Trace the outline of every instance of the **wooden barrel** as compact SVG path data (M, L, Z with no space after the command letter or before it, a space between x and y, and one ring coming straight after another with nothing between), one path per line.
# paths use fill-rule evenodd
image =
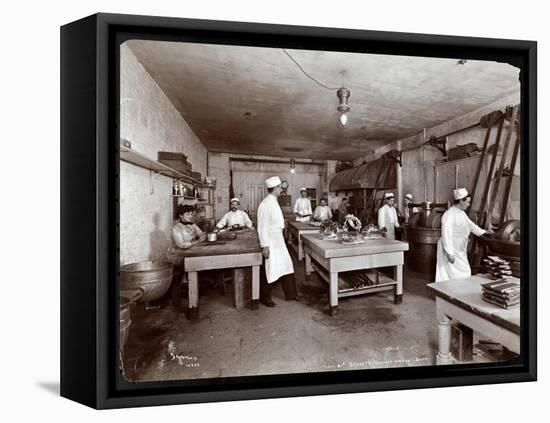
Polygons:
M440 237L441 229L435 229L418 227L412 228L409 227L407 233L410 249L407 258L407 267L423 279L430 281L434 281L435 277L437 250L437 243Z

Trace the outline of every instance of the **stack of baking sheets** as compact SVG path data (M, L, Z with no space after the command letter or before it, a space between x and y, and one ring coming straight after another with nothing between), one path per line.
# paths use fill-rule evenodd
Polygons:
M489 274L491 278L496 280L500 279L504 279L512 277L512 272L511 267L509 262L499 257L495 256L488 256L483 260L484 264L485 271Z
M520 282L515 280L505 278L492 281L482 284L482 300L506 309L513 308L519 306L520 300Z

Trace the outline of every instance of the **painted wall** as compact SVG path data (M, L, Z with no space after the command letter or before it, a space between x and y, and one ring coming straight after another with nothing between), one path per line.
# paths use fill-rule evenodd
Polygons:
M207 150L152 78L145 70L128 47L121 45L121 71L120 88L121 92L120 117L120 127L121 137L130 141L132 149L156 160L158 151L171 151L184 153L195 170L205 175L207 168ZM154 259L164 256L166 249L172 245L171 235L172 221L172 178L155 174L151 177L150 171L121 160L120 167L120 260L122 264Z
M281 157L243 155L214 152L209 152L209 166L208 175L216 177L217 183L215 194L216 202L216 219L220 219L227 210L229 203L230 170L234 170L235 195L242 197L247 197L238 180L257 181L258 186L263 185L266 178L274 175L278 175L289 183L288 193L293 196L291 201L295 201L299 193L299 189L303 186L310 188L317 188L318 198L328 191L328 186L324 166L297 164L295 174L290 174L290 165L273 163L230 162L230 158L234 158L262 160L281 160ZM311 159L296 158L297 161L309 162ZM242 207L247 208L248 205L243 203ZM333 170L336 162L332 162Z
M443 158L443 154L438 150L432 147L422 147L423 142L432 136L440 136L469 126L478 122L482 116L498 109L503 111L508 104L519 104L520 100L519 93L501 99L462 116L457 117L431 128L426 128L426 134L420 133L378 149L374 152L355 161L353 165L358 165L365 161L370 161L393 149L401 149L403 153L402 184L402 194L412 193L415 201L434 200L435 178L434 166ZM486 130L480 126L449 136L447 145L448 149L468 143L475 143L481 148L483 144ZM519 160L515 172L513 187L511 194L511 208L519 211ZM494 142L497 133L496 126L491 133L490 144ZM507 163L511 158L513 149L509 149ZM398 207L402 208L402 198L398 198ZM515 211L511 211L512 215L520 217Z

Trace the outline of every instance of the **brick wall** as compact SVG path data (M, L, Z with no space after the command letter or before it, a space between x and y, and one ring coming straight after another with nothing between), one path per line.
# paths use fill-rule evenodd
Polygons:
M156 160L158 151L172 151L185 153L195 169L206 176L207 164L207 150L152 78L138 61L127 46L121 45L121 63L120 88L121 92L120 117L120 127L121 137L130 141L134 150ZM122 161L120 165L120 260L121 264L160 258L171 244L172 212L172 178L156 175L151 176L150 171Z

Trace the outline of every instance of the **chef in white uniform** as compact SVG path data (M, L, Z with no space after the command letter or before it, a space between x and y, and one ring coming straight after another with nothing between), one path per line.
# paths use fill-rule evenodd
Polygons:
M411 215L418 212L419 211L417 207L413 207L412 210L409 208L409 204L413 202L413 194L409 193L405 195L404 200L404 208L403 215L405 223L408 223L409 219Z
M378 225L380 230L385 232L387 238L391 239L395 239L395 228L399 226L396 209L395 208L395 198L393 193L384 193L384 204L378 211Z
M297 293L292 260L289 254L283 237L284 221L283 214L278 202L278 197L282 191L280 177L274 176L265 181L268 192L268 195L263 199L258 208L257 213L257 227L262 254L265 259L265 263L262 267L260 275L261 279L260 300L263 304L269 307L276 306L271 297L272 285L279 280L281 280L286 300L300 300L301 296Z
M246 212L239 209L240 201L238 198L232 198L230 202L231 208L220 220L216 226L216 231L225 227L231 228L235 226L252 228L253 224Z
M471 200L468 191L464 188L460 188L453 191L454 199L454 204L443 215L441 221L441 237L438 242L437 247L436 282L471 277L471 269L468 261L467 254L468 241L470 233L480 236L487 232L470 220L465 211L469 207Z
M317 221L324 221L331 220L332 218L332 212L330 208L328 206L325 198L321 198L320 203L320 205L316 207L314 214L314 219Z
M301 188L300 193L301 197L297 199L294 208L294 212L296 215L296 221L301 222L306 222L310 221L311 215L313 214L310 200L307 197L307 188Z

